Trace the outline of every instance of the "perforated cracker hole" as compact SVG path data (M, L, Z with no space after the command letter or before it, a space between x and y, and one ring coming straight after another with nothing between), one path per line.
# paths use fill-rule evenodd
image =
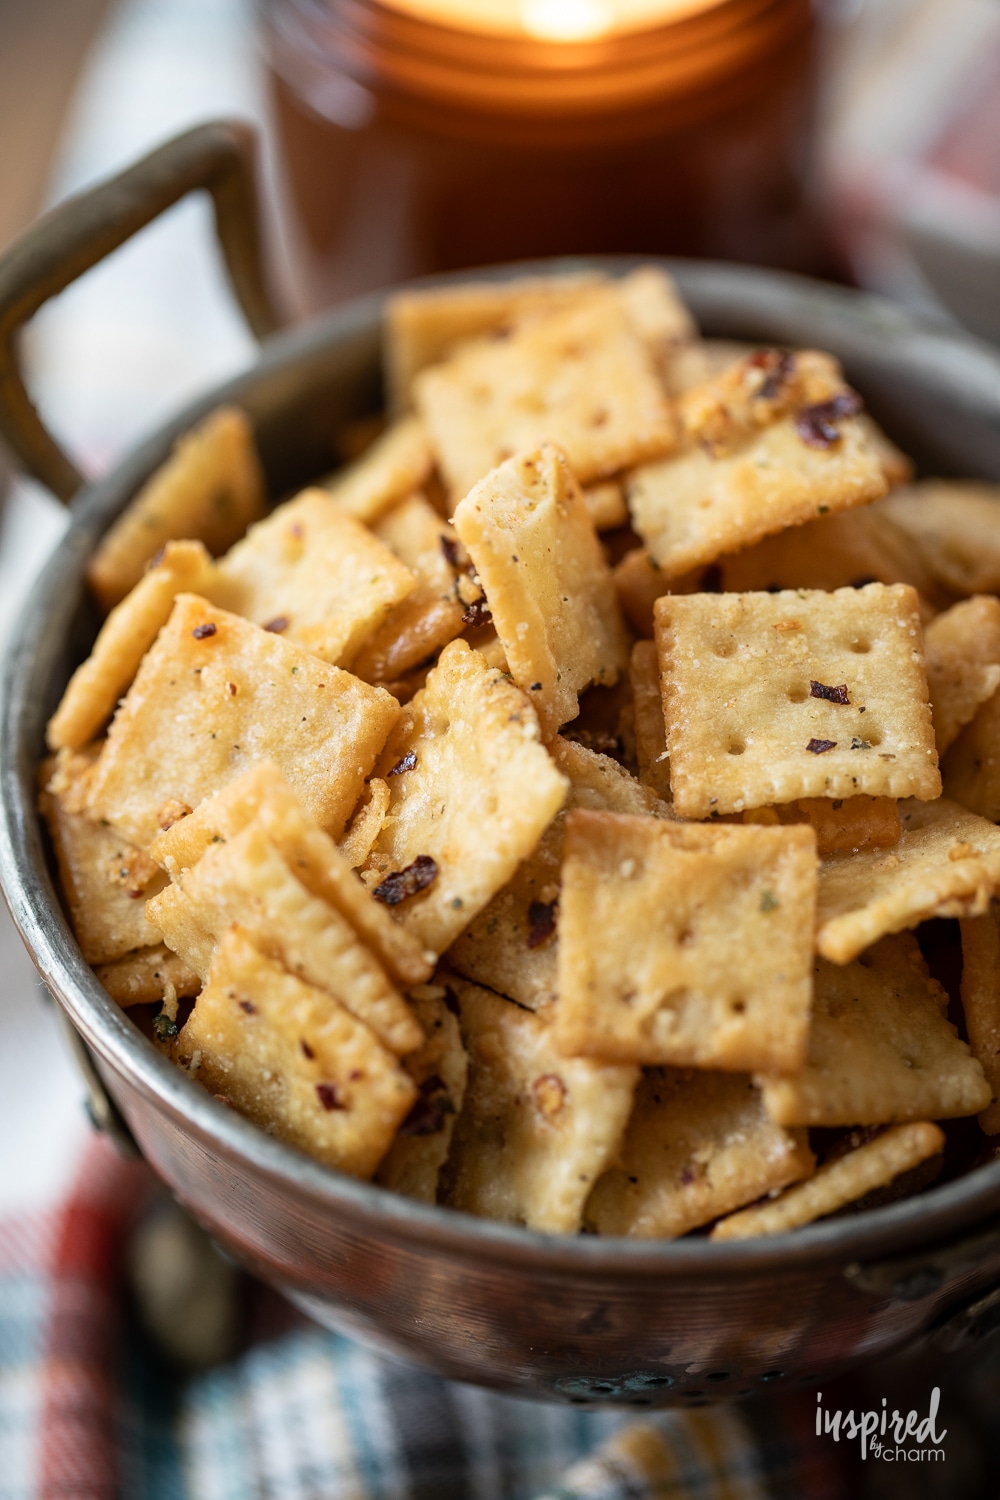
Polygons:
M872 649L870 640L866 637L857 637L848 643L849 650L856 654L868 654Z
M729 743L727 747L727 753L736 756L744 754L746 750L746 742L741 738L734 737Z
M809 696L809 691L808 687L800 683L796 683L789 688L788 693L789 700L794 703L803 703Z

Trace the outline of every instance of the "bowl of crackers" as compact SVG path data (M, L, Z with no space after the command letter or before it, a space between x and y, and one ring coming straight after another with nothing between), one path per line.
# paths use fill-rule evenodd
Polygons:
M235 1257L321 1320L460 1378L550 1399L663 1406L747 1395L772 1382L814 1382L930 1332L950 1347L990 1328L1000 1296L1000 919L1000 357L984 346L857 293L772 272L709 264L614 260L532 265L437 279L359 301L264 342L257 365L182 413L73 502L71 524L29 599L5 663L1 857L7 899L40 972L82 1041L107 1110L185 1206ZM106 183L32 232L90 238L117 186ZM252 305L260 267L220 208L237 292ZM150 217L177 142L129 177ZM247 140L219 125L194 135L245 173ZM3 420L39 473L44 466L6 396Z

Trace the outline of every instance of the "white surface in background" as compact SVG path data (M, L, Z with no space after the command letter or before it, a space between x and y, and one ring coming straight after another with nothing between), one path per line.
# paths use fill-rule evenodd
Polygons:
M44 415L88 474L101 473L143 434L153 429L183 402L248 364L254 348L228 293L206 203L192 200L179 206L39 313L26 340L30 386ZM52 197L58 199L123 166L181 129L220 114L261 118L261 92L252 31L252 0L123 0L91 55L70 117ZM0 926L0 1213L46 1206L64 1192L88 1128L81 1106L83 1091L54 1014L5 910ZM5 641L21 603L66 522L62 509L36 486L20 482L9 495L0 530L0 640Z

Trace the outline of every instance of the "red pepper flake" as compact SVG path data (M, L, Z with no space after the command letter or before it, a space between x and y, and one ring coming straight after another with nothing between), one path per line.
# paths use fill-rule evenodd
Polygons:
M795 427L799 436L806 445L822 450L827 449L840 440L841 435L838 424L842 419L855 415L862 409L863 403L859 394L851 389L846 389L829 400L802 408L795 416Z
M836 747L837 742L824 739L811 738L806 747L807 751L816 754L822 754Z
M750 364L758 368L763 368L768 372L762 386L755 394L756 399L772 399L776 397L794 369L794 355L788 351L780 351L771 349L757 351L750 359Z
M835 686L828 686L811 679L810 686L810 695L815 698L822 699L840 705L848 705L850 701L846 684Z
M257 1008L254 1003L247 999L241 999L239 1002L240 1009L248 1015L253 1015L257 1013Z
M458 569L460 565L460 560L457 540L443 533L440 537L441 550L446 560L452 568Z
M236 684L232 682L227 683L229 694L235 696L238 690Z
M372 892L373 896L382 903L394 907L427 887L435 880L438 874L437 862L430 856L420 855L410 865L399 871L390 873Z
M315 1085L316 1092L323 1109L328 1112L347 1108L341 1099L336 1085L324 1082L320 1082Z
M208 638L217 634L217 625L211 621L197 625L191 633L195 639L200 640Z
M277 616L266 623L263 627L264 630L271 633L282 633L288 628L289 620L287 616Z
M528 912L530 930L527 939L527 947L532 950L544 943L555 932L557 901L546 903L538 901L531 901Z
M438 1075L431 1075L418 1087L420 1095L398 1129L401 1136L426 1136L438 1133L443 1128L446 1116L454 1113L454 1107L443 1081Z
M468 606L462 613L462 621L466 626L475 627L486 625L492 623L492 614L484 594L484 596Z
M307 1060L314 1060L315 1056L314 1051L308 1042L303 1037L300 1041L300 1047L303 1054Z
M403 755L387 773L390 776L399 775L414 769L417 763L417 757L415 751L411 750Z

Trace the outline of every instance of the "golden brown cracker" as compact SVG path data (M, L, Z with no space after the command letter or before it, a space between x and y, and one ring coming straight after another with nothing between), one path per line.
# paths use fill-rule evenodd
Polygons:
M421 1047L406 1058L404 1066L417 1087L418 1096L377 1173L377 1180L381 1185L421 1201L435 1202L440 1172L448 1156L456 1120L464 1100L467 1077L467 1060L457 1019L448 1005L448 991L443 985L425 985L410 991L408 997L426 1038Z
M818 854L821 859L838 854L852 853L869 848L889 848L899 842L901 831L897 801L893 798L858 796L846 799L806 798L789 804L748 810L742 816L743 823L769 825L808 823L816 833Z
M359 805L339 845L340 853L351 868L356 869L365 864L388 812L391 796L388 784L380 778L374 777L368 781L365 797Z
M370 524L392 507L423 486L430 478L434 460L427 433L420 420L409 415L392 424L353 465L333 477L326 487L340 511L360 522Z
M939 614L926 625L924 634L927 677L939 755L943 755L965 725L973 720L981 705L988 701L1000 686L1000 600L994 597L974 596Z
M654 641L641 640L633 645L630 660L630 678L633 692L635 745L640 781L665 801L670 801L670 774L657 651Z
M573 1233L580 1228L584 1206L593 1183L615 1159L622 1142L639 1073L637 1068L562 1057L553 1045L551 1028L539 1017L478 986L456 979L450 983L458 1002L460 1028L468 1056L468 1083L442 1182L444 1202L470 1213L551 1232Z
M629 514L622 483L618 480L610 480L586 487L583 491L583 498L595 530L599 532L613 530L629 524Z
M809 1174L814 1162L804 1131L787 1131L774 1124L762 1106L759 1092L744 1074L657 1068L649 1070L640 1083L619 1163L610 1168L596 1184L585 1210L586 1223L599 1233L636 1237L675 1238L767 1193L772 1193Z
M963 920L961 924L962 950L961 996L967 1031L973 1054L981 1065L991 1092L991 1100L978 1117L985 1135L992 1136L1000 1134L1000 909L992 902L989 910L981 915Z
M663 596L654 606L674 802L680 815L699 818L808 797L848 798L857 795L936 798L941 786L924 670L920 619L915 592L907 586L872 584L860 589L712 595Z
M1000 698L1000 688L978 709L972 720L962 729L941 760L945 794L967 809L993 822L1000 820Z
M124 1008L132 1005L155 1003L172 994L179 997L195 996L201 988L201 979L182 959L162 943L151 947L143 948L108 963L95 965L95 975L110 997Z
M812 990L812 940L816 885L815 837L811 829L696 825L582 810L568 815L563 863L555 1037L564 1054L740 1071L762 1068L792 1071L804 1061Z
M579 488L562 454L549 444L508 460L474 487L457 508L453 523L477 570L513 680L531 697L545 741L578 713L578 692L591 682L613 684L626 663L626 639L611 576Z
M92 815L107 818L136 844L148 844L160 828L160 810L171 800L195 807L257 761L274 760L317 823L339 835L400 709L391 695L315 658L280 637L191 595L181 595L114 719L90 788Z
M209 414L200 424L179 439L170 458L151 477L105 535L87 567L87 578L98 600L106 611L121 601L140 580L148 563L168 541L188 538L202 541L212 555L224 552L264 511L266 499L265 483L256 450L251 424L245 414L235 407L222 407Z
M766 1108L778 1124L813 1126L886 1124L932 1117L937 1120L976 1113L990 1101L981 1066L947 1019L947 994L929 974L915 937L905 933L884 938L846 966L817 961L807 1063L802 1070L788 1077L758 1076Z
M206 985L173 1048L180 1065L189 1067L200 1084L268 1132L333 1167L359 1178L371 1177L416 1098L416 1089L404 1070L367 1027L328 994L288 974L261 954L237 928L223 936Z
M850 1153L820 1167L810 1179L787 1190L776 1199L734 1214L715 1225L710 1235L711 1240L731 1240L783 1233L834 1213L941 1152L945 1143L944 1133L930 1122L916 1122L897 1126L869 1141Z
M1000 486L979 481L930 479L896 490L880 507L888 521L910 540L927 568L956 597L1000 592Z
M912 928L930 917L967 917L983 913L1000 886L1000 828L944 797L933 803L909 801L899 805L902 832L898 845L888 850L871 850L824 860L820 870L817 916L817 947L820 954L835 963L845 964L884 935Z

